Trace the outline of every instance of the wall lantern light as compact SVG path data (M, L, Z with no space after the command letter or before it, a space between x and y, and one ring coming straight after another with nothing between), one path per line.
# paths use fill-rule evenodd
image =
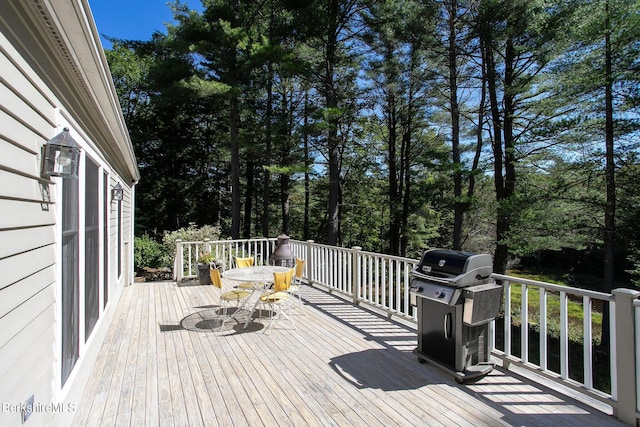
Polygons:
M43 148L42 174L50 177L54 176L66 178L77 178L78 174L78 166L80 154L80 150L79 146L69 133L69 129L65 127L62 132L58 134L48 141Z
M123 188L120 183L118 183L112 188L111 193L111 197L112 201L122 201L123 199L124 193Z

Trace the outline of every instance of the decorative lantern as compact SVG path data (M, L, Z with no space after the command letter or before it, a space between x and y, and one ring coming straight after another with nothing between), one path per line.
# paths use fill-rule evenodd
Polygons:
M77 178L78 174L78 168L80 153L79 145L71 136L68 128L65 127L62 132L56 135L46 143L43 149L42 174L50 177L54 176L66 178Z
M269 261L269 265L289 267L291 268L295 267L295 262L296 258L293 254L289 245L289 241L290 237L286 235L282 234L277 237L278 240L276 249L271 255Z
M118 183L112 188L111 193L111 197L112 201L122 201L124 196L124 193L123 188L120 183Z

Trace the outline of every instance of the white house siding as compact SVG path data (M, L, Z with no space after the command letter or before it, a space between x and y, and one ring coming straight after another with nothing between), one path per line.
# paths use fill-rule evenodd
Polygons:
M54 401L52 382L54 377L55 357L54 351L56 308L55 269L55 206L43 200L37 159L40 145L53 130L56 114L50 99L50 92L38 90L25 74L25 66L2 33L0 36L0 184L0 402L3 406L0 413L0 425L17 425L21 421L19 412L8 406L23 403L32 393L49 401Z
M0 426L22 426L22 410L32 396L34 405L25 426L69 425L109 324L122 289L133 281L132 260L133 187L139 177L131 145L86 0L1 0L0 5ZM41 147L61 130L68 126L82 150L79 174L79 306L79 357L66 382L62 385L61 364L61 270L62 226L60 222L63 179L41 176ZM84 331L84 168L89 159L98 166L98 193L100 225L99 280L99 316L90 334ZM119 203L111 200L111 190L118 182L125 188L125 199ZM121 253L121 272L119 276L116 256ZM108 249L108 265L104 264L104 250ZM118 251L118 227L122 232ZM118 225L118 209L122 210Z

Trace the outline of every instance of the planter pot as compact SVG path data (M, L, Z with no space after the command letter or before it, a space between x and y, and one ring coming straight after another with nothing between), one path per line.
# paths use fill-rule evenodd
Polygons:
M197 265L198 275L198 280L200 285L210 285L212 284L210 276L210 269L209 264L199 264Z
M205 264L197 263L198 276L198 280L200 285L210 285L212 284L210 276L210 265L215 268L217 264L213 263L209 264ZM225 272L224 271L224 265L217 266L221 273Z

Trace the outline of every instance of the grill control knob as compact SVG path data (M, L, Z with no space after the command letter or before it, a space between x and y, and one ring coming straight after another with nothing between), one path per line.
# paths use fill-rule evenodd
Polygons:
M435 292L435 297L439 299L441 299L445 297L445 292L443 290L439 290Z

